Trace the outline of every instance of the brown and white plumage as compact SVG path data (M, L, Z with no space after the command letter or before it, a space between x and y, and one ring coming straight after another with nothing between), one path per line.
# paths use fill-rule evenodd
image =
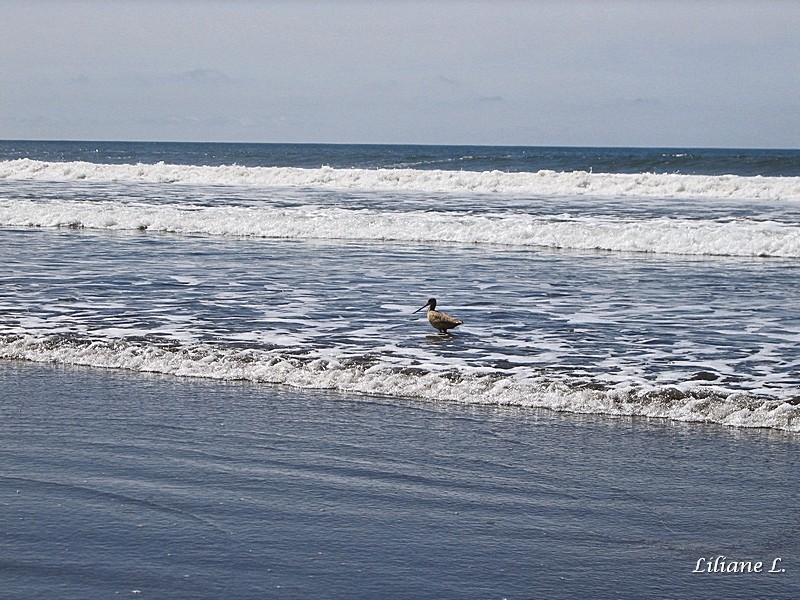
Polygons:
M447 329L451 329L463 324L463 321L455 318L443 312L435 310L437 302L435 298L429 298L426 304L414 312L416 313L426 308L427 308L427 315L429 323L436 329L443 333L447 333Z

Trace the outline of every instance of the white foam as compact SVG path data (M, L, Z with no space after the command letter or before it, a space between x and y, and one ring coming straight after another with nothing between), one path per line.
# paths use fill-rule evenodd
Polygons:
M377 360L362 364L329 358L302 359L259 350L224 349L206 345L160 347L123 341L87 341L31 336L0 338L0 358L78 365L224 380L243 380L310 388L474 404L503 405L549 409L568 412L665 418L680 421L715 423L735 427L764 427L800 433L800 406L773 399L720 390L696 389L694 393L674 387L643 386L624 389L597 390L580 384L523 375L469 372L454 370L433 371L395 367Z
M753 256L800 258L800 226L769 221L757 221L744 219L723 221L668 218L632 218L580 217L511 214L487 216L446 212L350 210L336 207L315 207L278 208L273 207L144 205L116 202L0 200L0 226L64 227L115 230L144 230L175 233L278 238L485 244L572 249L597 249L614 251L680 254L685 255Z
M335 169L330 167L312 168L172 165L163 163L153 164L121 165L98 164L86 162L49 162L26 159L0 161L0 179L71 181L173 183L213 185L234 185L371 190L400 190L426 192L458 192L520 194L542 196L580 196L684 198L714 198L800 201L800 177L745 177L732 175L716 176L646 173L636 174L612 174L550 171L526 172L426 170L404 169Z

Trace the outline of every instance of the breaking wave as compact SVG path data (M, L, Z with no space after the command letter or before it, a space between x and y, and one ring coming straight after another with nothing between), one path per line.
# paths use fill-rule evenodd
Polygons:
M81 161L67 162L48 162L24 158L0 162L0 179L56 181L74 181L168 183L373 190L399 190L435 193L494 193L545 196L580 196L686 198L708 198L800 201L800 177L750 177L731 175L693 175L648 173L630 174L606 174L581 171L565 172L542 170L536 172L470 171L401 169L316 168L172 165L163 163L151 164L99 164Z
M158 232L272 238L483 244L547 248L719 256L800 258L800 226L775 222L746 219L711 220L667 218L633 219L513 214L481 215L447 212L400 211L396 212L316 206L284 208L264 206L192 206L131 204L119 202L0 200L0 226L25 227L57 227Z
M544 408L563 412L661 418L679 421L712 423L735 427L757 427L800 432L800 405L793 400L788 401L696 386L631 386L626 389L610 389L590 381L548 379L547 375L508 374L497 372L468 372L456 369L437 371L386 364L374 357L357 359L314 358L255 349L223 348L210 345L160 345L142 341L81 340L62 336L26 336L0 336L0 358L38 362L129 370L137 372L286 385L304 389L326 389L344 392L471 404Z

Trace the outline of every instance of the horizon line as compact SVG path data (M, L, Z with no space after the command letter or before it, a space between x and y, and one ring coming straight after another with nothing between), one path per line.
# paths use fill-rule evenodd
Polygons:
M249 145L344 146L384 146L407 147L475 147L498 148L547 148L570 149L634 149L677 150L728 150L767 151L800 151L800 147L740 146L725 146L719 145L697 146L663 145L631 145L557 144L505 144L483 143L423 143L403 142L399 143L385 142L314 142L282 141L261 141L157 140L135 139L85 139L53 138L0 138L0 143L95 143L112 144L116 143L143 144L182 144L191 145L214 144Z

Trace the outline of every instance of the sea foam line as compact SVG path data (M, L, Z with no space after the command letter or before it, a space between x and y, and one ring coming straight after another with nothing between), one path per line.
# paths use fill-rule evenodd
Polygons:
M252 349L227 349L204 345L163 347L126 341L96 341L30 336L0 336L0 359L23 360L42 363L63 364L222 380L236 380L285 385L306 389L325 389L362 394L473 404L543 408L564 412L649 417L691 422L714 423L734 427L764 427L800 433L800 406L778 400L721 391L696 391L681 392L675 387L602 390L539 378L512 375L460 373L452 370L440 372L395 367L379 363L368 366L339 361L333 358L303 359Z
M734 220L721 221L662 218L633 220L594 217L536 216L517 214L487 216L483 215L413 211L399 212L312 207L285 208L228 206L224 207L131 204L118 202L2 200L0 204L0 226L25 227L63 227L108 230L143 230L169 233L292 239L311 239L481 244L585 250L590 249L687 255L800 258L800 227L769 221Z
M336 169L329 167L312 168L172 165L163 163L152 164L118 165L83 162L50 162L27 159L0 161L0 179L115 182L170 183L217 185L379 190L402 190L432 193L447 193L454 192L517 194L541 196L572 196L690 198L710 198L800 201L800 177L747 177L731 175L715 176L647 173L633 174L610 174L543 170L536 172L467 171L396 169Z

